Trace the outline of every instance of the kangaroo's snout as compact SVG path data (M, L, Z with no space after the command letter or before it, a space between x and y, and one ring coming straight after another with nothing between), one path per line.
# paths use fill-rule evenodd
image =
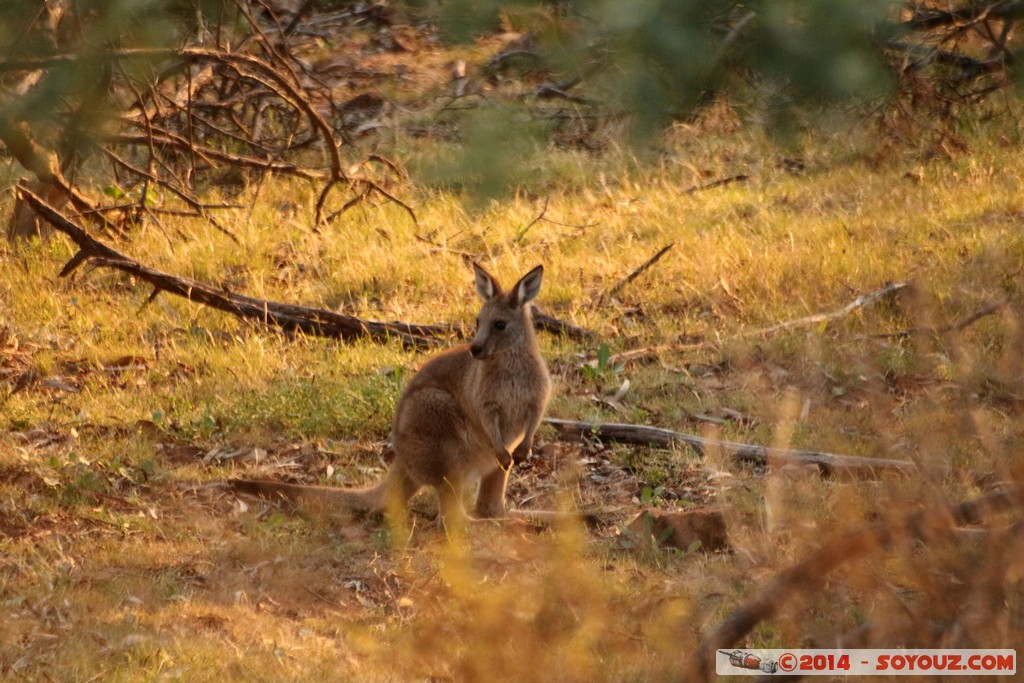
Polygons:
M475 360L485 360L491 358L500 349L502 340L490 335L478 333L471 342L470 347L470 353Z

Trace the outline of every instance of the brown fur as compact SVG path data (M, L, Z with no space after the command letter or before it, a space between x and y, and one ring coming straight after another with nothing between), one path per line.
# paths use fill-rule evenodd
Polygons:
M495 279L478 265L473 263L477 291L484 300L471 344L454 347L429 360L410 381L397 405L392 434L395 458L383 482L367 489L343 489L246 480L233 481L234 488L242 492L302 502L315 501L356 511L400 513L413 495L426 486L438 491L443 523L460 524L467 517L462 503L462 491L479 480L475 512L477 518L492 518L505 516L505 492L511 464L527 456L550 394L550 379L535 339L529 303L538 294L544 269L538 265L505 293Z

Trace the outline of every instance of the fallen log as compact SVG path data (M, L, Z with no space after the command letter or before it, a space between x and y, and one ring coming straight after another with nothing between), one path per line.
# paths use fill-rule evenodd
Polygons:
M689 446L702 456L709 449L720 451L735 462L748 464L774 466L793 465L804 466L815 465L823 475L846 474L869 471L892 471L910 475L918 471L918 466L910 461L882 458L852 456L812 451L794 450L717 440L651 426L617 423L582 422L555 418L545 418L543 422L556 428L561 436L568 439L597 438L618 442L665 447L681 443Z
M169 274L145 265L101 242L26 187L18 187L19 196L41 217L72 240L80 249L65 265L59 275L64 278L86 262L128 273L152 286L153 290L146 304L150 303L163 291L228 313L242 319L287 331L346 340L365 338L381 342L397 338L406 346L424 348L440 344L439 338L451 335L460 336L460 330L453 325L429 325L397 321L368 320L323 309L271 301L243 295L187 278ZM546 315L538 315L537 326L553 333L573 337L590 335L589 331L568 324Z
M408 346L423 347L438 343L434 338L450 331L450 327L421 325L402 322L371 321L322 309L281 303L245 296L223 289L219 289L192 279L173 275L151 268L93 238L84 230L32 192L22 187L18 191L23 200L56 229L66 235L80 248L58 275L65 277L89 260L97 265L126 272L154 287L147 304L163 291L231 314L237 317L288 331L300 331L307 334L344 339L368 338L378 341L398 339Z
M557 336L563 336L567 338L579 341L583 341L592 339L596 337L596 333L588 329L576 326L551 316L534 307L533 314L533 319L535 328L546 331Z

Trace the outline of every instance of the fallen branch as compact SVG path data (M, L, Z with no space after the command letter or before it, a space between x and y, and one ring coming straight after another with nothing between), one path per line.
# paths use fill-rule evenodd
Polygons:
M534 307L533 314L533 318L535 327L553 334L575 340L588 340L595 337L596 333L588 329L577 326L563 321L546 314Z
M154 289L148 301L152 301L160 292L167 292L228 313L240 318L279 328L286 331L300 331L307 334L351 340L361 338L383 341L397 338L408 346L425 347L436 343L434 338L449 331L448 326L431 326L400 322L370 321L321 309L279 303L246 296L213 287L197 281L168 274L148 267L96 240L32 192L19 187L19 194L26 202L56 229L70 237L80 249L60 272L61 278L68 275L84 263L91 260L98 265L127 272L152 285Z
M794 594L815 589L825 581L829 572L844 564L892 547L901 541L912 540L928 541L949 538L961 525L981 523L993 514L1021 506L1021 490L1014 488L967 501L955 506L920 511L838 535L827 544L777 576L753 597L733 612L714 630L706 636L698 648L695 669L688 678L692 680L708 680L714 667L715 651L735 645L759 623L776 615L784 605L789 604Z
M904 282L888 283L878 290L859 296L842 308L835 311L817 314L787 321L763 328L743 332L725 338L688 343L663 344L620 352L609 358L610 363L635 361L652 359L669 350L692 349L702 348L706 346L759 336L768 336L784 330L815 325L841 318L857 310L868 306L885 297L889 296L910 286L909 280ZM992 312L984 309L960 324L964 326ZM950 331L939 328L935 331ZM900 336L900 332L890 336ZM929 331L927 330L910 330L915 331ZM955 325L952 329L959 329Z
M64 278L86 262L128 273L153 286L153 291L146 303L150 302L163 291L231 314L239 318L288 331L300 331L306 334L349 340L367 338L377 341L397 339L407 346L428 347L435 345L438 337L459 333L453 325L428 325L396 321L379 321L367 320L322 309L276 302L247 296L153 269L100 242L28 189L17 188L21 198L57 230L67 235L79 247L79 251L66 263L59 276ZM540 329L574 338L587 338L594 333L538 312L534 322Z
M582 422L545 417L544 422L556 428L561 436L568 439L597 438L624 443L661 446L665 447L680 443L688 445L702 456L709 450L718 450L737 463L774 466L795 465L815 465L823 475L842 473L849 474L866 471L892 471L910 475L920 470L912 461L842 455L821 452L785 449L711 439L651 426L616 423L604 423Z
M783 322L778 324L740 334L730 339L737 339L770 335L783 330L814 325L844 317L857 310L863 308L910 286L909 280L901 282L890 282L878 290L859 296L842 308L835 311L817 314Z
M611 288L604 293L599 297L599 301L603 301L616 296L629 284L652 266L666 254L675 244L671 243L661 249L650 258Z
M624 363L636 361L647 361L655 359L663 352L670 349L672 345L666 344L658 345L633 349L614 354L608 358L609 365L613 366L619 363Z

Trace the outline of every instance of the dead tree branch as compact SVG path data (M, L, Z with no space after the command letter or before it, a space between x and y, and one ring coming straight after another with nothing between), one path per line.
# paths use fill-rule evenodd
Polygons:
M882 288L857 297L842 308L835 311L815 314L810 316L782 322L768 327L754 330L737 335L729 339L739 339L760 336L769 336L777 332L784 330L821 324L844 317L858 310L890 296L910 286L910 281L888 283Z
M715 188L735 183L742 182L749 180L748 174L737 174L735 175L719 179L700 185L693 185L682 192L685 194L693 194L697 192Z
M92 47L69 38L67 44L53 44L51 54L0 56L0 75L22 72L58 79L92 65L107 76L93 92L81 89L52 104L52 110L28 120L22 101L29 98L15 91L6 92L0 103L0 144L38 180L30 188L52 202L71 202L78 214L117 230L108 220L151 215L154 202L168 202L164 210L192 209L181 215L201 216L224 233L231 235L199 202L194 191L202 175L234 168L244 174L277 172L319 183L315 223L320 226L330 209L328 198L338 186L362 199L374 193L400 206L416 222L415 211L371 177L354 176L342 152L346 124L337 115L330 84L320 82L304 60L294 55L286 34L276 40L255 23L247 3L236 2L234 12L249 20L250 32L235 35L231 17L222 16L223 30L204 34L223 42L216 46L190 42L179 47L122 46L114 39L106 47ZM66 161L52 139L67 139L78 133L81 151L99 151L107 159L110 178L99 183L111 189L117 205L130 195L138 210L112 214L101 202L88 199L61 170ZM88 130L73 129L76 112L83 107L102 108L104 121ZM45 142L29 129L46 119L56 122ZM395 165L375 154L370 158L399 175ZM149 190L159 188L167 196L151 198ZM319 150L319 162L310 155Z
M546 331L557 336L563 336L575 340L587 340L592 339L597 336L594 332L588 329L577 326L546 314L534 307L533 316L534 323L536 328Z
M250 297L210 286L197 281L168 274L148 267L91 237L88 233L30 191L22 188L18 192L26 202L56 229L65 234L80 248L62 269L60 277L67 276L84 263L90 261L98 265L129 273L154 287L150 300L163 291L231 314L242 319L290 331L349 340L367 338L377 341L396 339L409 346L426 347L434 345L437 337L447 333L451 328L399 322L370 321L321 309L286 304Z
M638 361L656 358L662 353L672 350L701 348L714 344L722 344L738 340L761 336L766 337L784 330L806 327L836 320L875 303L910 286L909 280L903 282L889 283L877 290L859 296L840 309L830 312L820 313L775 324L767 327L743 332L722 339L708 340L691 343L669 343L624 351L608 358L611 363Z
M903 338L918 334L930 334L937 335L962 331L979 320L998 312L1007 306L1011 300L1007 299L987 304L968 316L954 323L935 327L914 327L887 333L881 333L869 335L873 338Z
M651 426L616 423L581 422L554 418L545 418L543 422L556 428L561 438L566 440L593 439L604 439L617 442L666 447L677 444L686 444L702 456L709 450L720 452L734 462L764 466L815 466L823 476L838 474L848 475L886 471L909 475L920 471L914 462L892 459L841 455L821 452L785 449L717 440Z
M452 324L429 325L397 321L377 321L363 319L322 309L277 302L251 297L151 268L100 242L37 195L26 188L18 188L19 197L57 230L66 234L80 249L65 265L58 276L65 277L87 262L128 273L154 287L147 304L163 291L228 313L242 319L287 331L297 331L305 334L350 340L365 338L380 342L397 339L407 346L425 348L438 344L440 337L451 335L460 336L459 330ZM536 322L538 328L569 336L591 333L540 313Z

